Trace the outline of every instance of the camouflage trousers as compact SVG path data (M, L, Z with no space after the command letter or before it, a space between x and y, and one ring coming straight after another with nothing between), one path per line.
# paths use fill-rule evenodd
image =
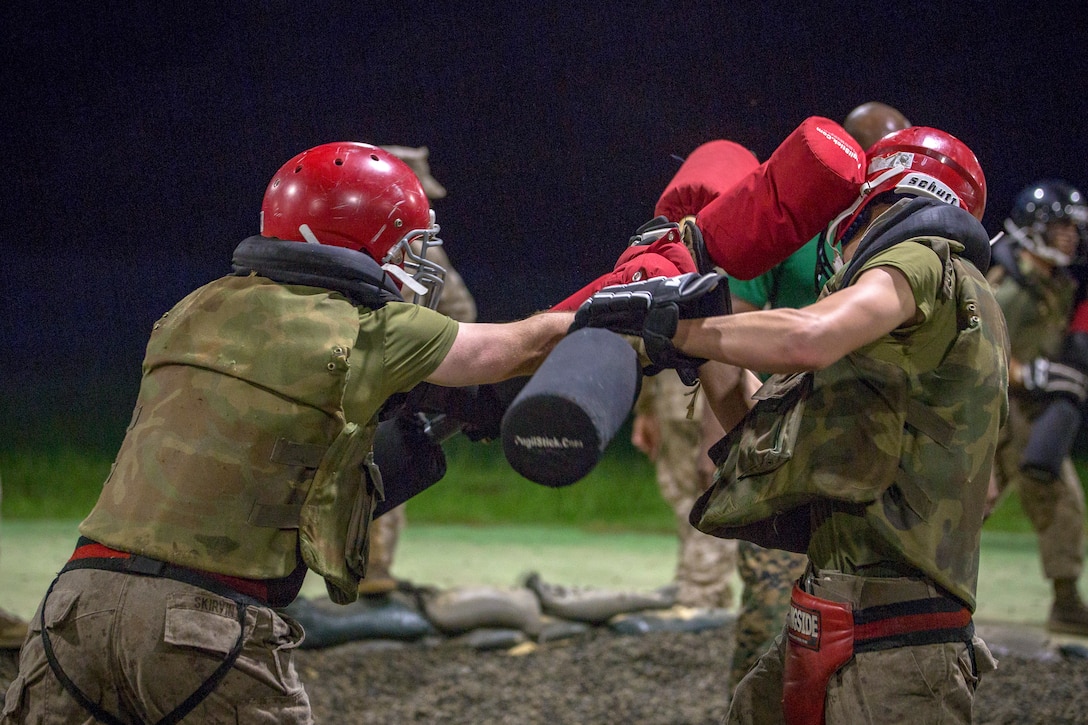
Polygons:
M826 690L825 725L844 725L900 723L972 723L973 698L981 676L996 669L996 663L983 641L975 636L970 647L962 642L903 647L856 654L831 677ZM764 725L785 723L781 705L786 637L783 630L734 691L728 713L722 722L732 725Z
M1052 481L1039 481L1023 474L1019 468L1020 459L1029 439L1032 421L1025 413L1024 406L1016 397L1010 396L1009 414L1006 424L1001 430L995 455L993 472L995 485L1003 495L1011 485L1018 491L1023 509L1038 537L1043 571L1047 579L1078 579L1083 571L1085 534L1085 498L1081 482L1072 461L1068 458L1063 461L1059 477Z
M678 587L677 603L692 607L728 608L732 606L733 598L732 578L736 569L736 542L707 535L694 528L687 519L692 506L705 487L698 468L700 426L697 421L679 420L664 420L661 425L660 445L656 464L656 477L662 495L674 511L679 541L678 557L675 578Z
M740 610L734 628L735 647L729 677L729 688L733 689L753 666L758 658L770 645L780 630L789 608L792 585L804 572L807 562L806 555L759 547L749 541L737 541L738 569L742 583Z
M239 618L235 602L187 584L167 579L87 569L62 573L46 600L44 621L56 656L64 673L88 698L123 722L158 722L196 691L225 659L239 638ZM185 722L216 723L312 723L309 700L293 664L292 653L304 637L300 625L266 607L248 606L245 611L244 642L240 656L216 688L185 718ZM40 606L21 652L18 675L8 689L0 723L94 723L94 719L62 685L48 664L41 637Z
M402 504L371 522L369 533L369 544L367 570L367 579L387 579L391 578L396 549L401 534L407 524L406 506Z

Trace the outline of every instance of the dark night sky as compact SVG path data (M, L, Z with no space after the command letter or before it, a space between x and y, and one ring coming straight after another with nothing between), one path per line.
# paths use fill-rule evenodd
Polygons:
M2 224L0 422L6 442L24 443L65 438L90 445L118 439L134 397L143 344L152 321L189 290L226 272L234 244L256 231L261 196L270 174L295 153L318 143L345 139L430 146L433 172L451 194L435 204L449 253L477 297L484 320L509 319L549 305L609 268L635 227L645 220L682 156L705 140L730 137L764 158L808 115L840 119L859 102L878 99L899 107L915 124L939 126L963 139L978 155L990 182L986 227L995 232L1019 188L1041 176L1061 176L1086 189L1087 13L1050 4L1030 12L1002 12L1003 3L872 4L844 13L847 3L762 3L633 2L585 13L565 3L478 2L457 11L455 3L324 4L295 2L217 3L61 3L48 1L0 6L0 81L5 97L2 136L7 159ZM97 410L97 425L83 423Z

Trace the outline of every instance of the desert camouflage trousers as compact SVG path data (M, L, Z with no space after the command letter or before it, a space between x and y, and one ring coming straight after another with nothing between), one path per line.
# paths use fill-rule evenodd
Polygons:
M1052 481L1038 481L1020 472L1019 463L1030 436L1032 420L1025 414L1024 407L1016 397L1010 396L1009 415L1005 426L1001 429L994 461L994 480L1003 495L1010 486L1015 486L1025 513L1038 537L1043 571L1047 579L1078 579L1083 571L1085 536L1085 496L1073 462L1068 458L1063 461L1059 478Z
M832 676L826 689L825 725L847 725L901 723L972 723L973 698L981 677L996 668L996 663L982 639L975 637L970 646L963 642L922 645L858 653ZM781 705L786 634L781 630L772 645L734 690L728 713L722 722L731 725L765 725L785 723Z
M687 519L695 501L705 488L698 467L701 429L698 420L669 419L661 421L660 446L656 463L656 477L662 495L674 511L679 540L679 545L675 581L678 586L677 599L679 604L692 607L728 608L732 606L733 592L732 580L736 569L736 542L707 535L695 529Z
M744 540L738 542L738 570L742 584L740 608L734 628L735 647L729 677L729 689L735 687L769 646L780 631L789 608L792 587L805 571L807 560L805 555L780 550L766 549Z
M402 504L392 509L380 517L372 521L369 532L369 544L367 570L367 580L383 580L391 578L396 549L401 535L407 523L406 506Z
M46 602L44 620L55 655L66 675L87 697L123 723L158 722L196 691L225 659L239 638L239 619L236 603L202 589L169 579L86 569L61 574ZM304 636L300 625L266 607L250 605L245 610L244 643L239 657L220 683L183 721L197 723L312 723L309 700L293 664L292 654ZM0 723L95 723L95 719L64 688L47 661L40 632L40 607L20 654L19 673L9 687Z

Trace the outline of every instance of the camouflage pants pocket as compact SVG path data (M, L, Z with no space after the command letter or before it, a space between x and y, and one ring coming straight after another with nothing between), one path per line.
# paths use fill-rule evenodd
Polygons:
M927 722L954 723L972 723L972 709L975 683L963 677L963 662L970 666L965 642L948 643L895 648L876 652L859 653L833 677L827 688L826 725L855 725L859 723Z
M169 665L176 671L188 670L210 675L213 663L227 658L242 633L245 642L231 670L193 714L199 722L244 722L309 723L311 719L308 697L294 667L293 653L304 637L302 627L294 620L280 615L266 607L250 605L246 608L244 632L240 630L235 602L209 593L178 593L169 599L166 610L163 642L176 649ZM186 696L193 686L193 679L179 676L177 680L187 680L186 684L178 684L174 697Z

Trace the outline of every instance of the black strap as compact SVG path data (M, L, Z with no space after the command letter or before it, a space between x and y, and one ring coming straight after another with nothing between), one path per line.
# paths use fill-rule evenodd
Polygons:
M60 574L79 569L93 569L165 578L191 585L213 593L227 599L248 605L264 607L269 605L258 599L241 593L218 581L202 575L194 570L181 567L140 555L134 555L129 557L107 558L90 557L68 561L61 570Z
M856 638L854 642L854 653L878 651L900 647L957 642L971 643L974 635L974 624L962 603L952 598L943 596L926 599L913 600L855 610L853 614L854 626L918 615L938 617L942 615L962 615L969 618L964 626L939 626L919 630L865 638Z
M894 648L960 642L971 645L974 637L974 622L969 622L966 626L961 627L920 631L854 641L854 653L860 653L878 651ZM972 649L972 659L974 654Z
M261 605L257 600L233 591L221 584L204 578L193 572L145 557L136 556L129 559L109 559L89 558L68 562L50 585L41 605L40 616L41 637L46 658L54 674L76 701L95 718L109 725L126 725L123 721L113 715L89 698L66 674L55 655L45 624L45 614L46 602L60 576L67 571L90 568L149 576L161 576L206 589L233 601L236 605L239 627L239 635L230 651L214 672L202 682L200 686L172 711L159 720L157 725L174 725L179 722L212 693L233 667L240 655L245 643L245 624L247 607L251 604ZM196 579L214 586L214 588L193 583Z

